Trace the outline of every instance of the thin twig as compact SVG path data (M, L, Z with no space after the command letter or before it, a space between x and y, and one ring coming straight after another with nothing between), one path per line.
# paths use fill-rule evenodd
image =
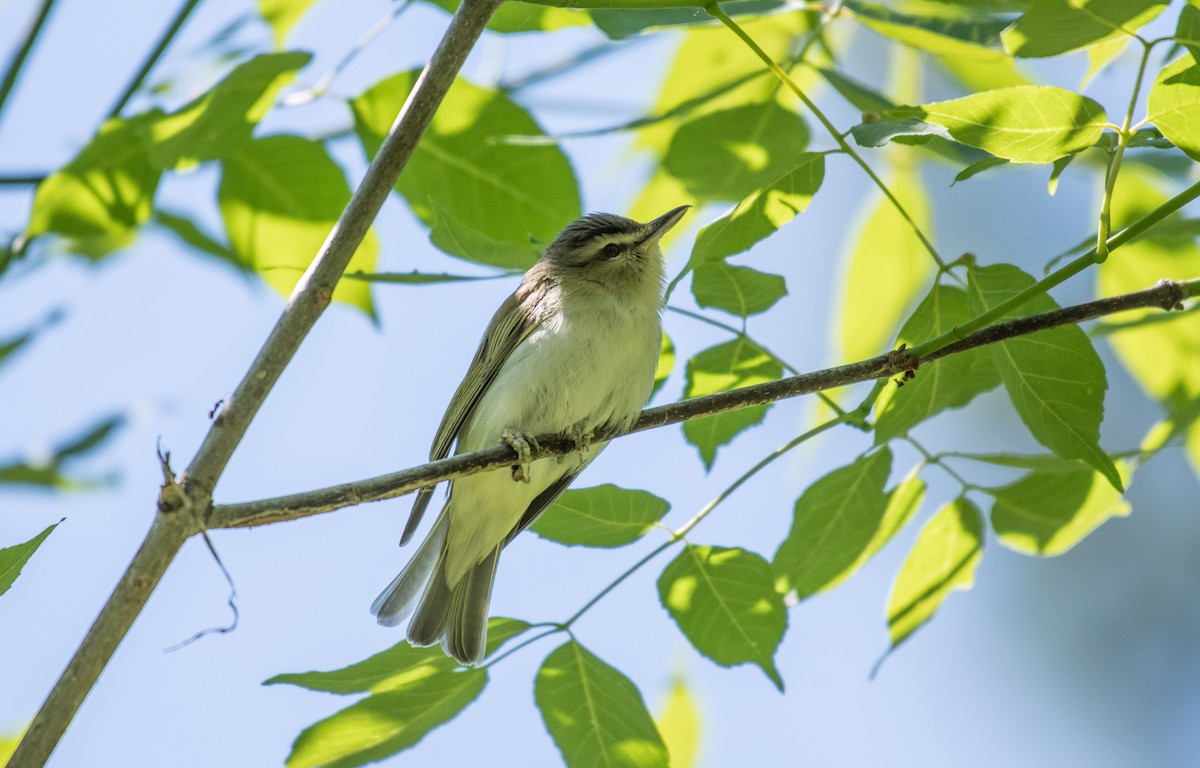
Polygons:
M201 0L185 0L184 4L161 37L155 47L129 82L108 113L109 118L117 117L140 88L199 2Z
M10 64L0 85L0 116L2 116L5 104L15 85L26 61L53 7L55 0L43 0L35 18Z
M647 409L626 435L742 408L769 403L873 379L883 379L909 371L946 356L1058 326L1077 323L1111 313L1146 307L1177 309L1183 299L1200 291L1200 279L1186 283L1163 281L1153 288L1056 310L991 326L918 357L904 351L896 351L863 361ZM511 465L517 461L517 453L505 443L372 478L312 491L249 502L214 506L207 525L211 528L252 527L315 515L366 502L394 498L437 483ZM530 457L534 459L565 455L579 449L575 442L561 435L538 435ZM609 440L622 435L601 433L595 440Z

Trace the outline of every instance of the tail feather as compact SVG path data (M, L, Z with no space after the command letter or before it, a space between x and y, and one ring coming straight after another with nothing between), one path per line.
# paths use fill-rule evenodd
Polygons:
M497 547L470 571L455 588L448 608L443 647L448 654L468 666L479 664L484 658L486 646L486 637L490 599L501 547Z
M405 568L400 573L381 593L372 604L371 611L382 626L398 626L413 612L416 598L424 592L436 565L440 560L449 524L448 517L444 516L435 525Z
M447 583L445 576L443 551L429 580L407 630L407 638L413 646L429 646L437 644L444 634L448 615L447 609L452 599L453 593Z

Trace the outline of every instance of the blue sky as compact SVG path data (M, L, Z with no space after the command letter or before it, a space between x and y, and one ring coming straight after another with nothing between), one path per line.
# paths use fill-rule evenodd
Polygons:
M1184 765L1200 757L1194 726L1200 716L1200 612L1191 590L1200 578L1196 485L1179 453L1166 453L1141 470L1132 488L1133 516L1109 523L1064 557L1034 561L988 541L974 591L952 597L937 618L867 679L888 641L883 616L890 583L919 529L912 525L850 582L795 607L777 660L788 690L781 696L754 667L718 668L692 651L659 604L654 582L667 557L638 573L578 624L578 639L637 683L655 711L678 674L691 686L704 718L701 765ZM6 490L0 495L0 546L15 543L66 517L0 604L0 734L18 730L30 718L150 526L160 474L154 452L158 440L181 470L206 432L208 410L234 387L278 315L283 301L265 287L149 233L98 268L65 257L0 282L0 337L19 331L57 307L66 317L0 374L0 457L30 453L111 412L128 412L132 424L81 473L120 473L113 487L74 495ZM228 622L227 587L201 542L187 544L78 715L50 765L279 765L299 730L350 702L337 697L259 683L277 673L342 667L398 642L399 632L377 627L367 607L409 554L395 547L410 502L402 499L251 531L220 531L211 537L237 583L241 623L236 632L162 652L197 631ZM217 489L217 501L247 500L370 476L422 463L441 413L488 319L513 284L488 282L376 290L379 328L351 309L335 306L323 317L266 403ZM63 163L87 137L175 9L159 3L61 1L0 124L0 174L45 170ZM1067 174L1056 198L1045 197L1044 170L1011 171L948 190L954 169L936 165L927 171L942 251L1022 263L1032 270L1089 231L1096 192L1086 173ZM802 370L829 363L837 259L868 190L850 162L837 160L813 206L748 261L786 276L791 293L774 313L751 323L751 332ZM609 482L652 491L673 503L669 524L687 519L762 456L812 422L811 402L775 406L766 422L724 449L708 475L676 426L616 442L579 480L580 487ZM559 757L533 705L532 675L558 641L545 641L498 665L483 696L465 713L386 765L555 765ZM567 549L525 535L505 552L492 612L537 621L562 620L658 542L654 532L643 542L615 552ZM868 447L865 437L848 429L779 461L734 496L690 537L697 543L744 546L769 557L789 527L792 504L802 488ZM650 105L674 39L667 34L521 95L550 132L612 124ZM624 136L568 142L588 210L627 210L648 167ZM385 75L422 61L445 23L441 12L417 6L366 50L333 86L336 94L351 95ZM929 443L948 448L1034 447L1002 398L995 394L924 429ZM317 4L289 41L319 55L303 76L315 81L390 3ZM556 60L599 36L588 29L540 37L486 38L463 73L480 83ZM435 251L398 200L391 200L378 224L384 270L470 271ZM1103 443L1112 450L1134 446L1156 414L1113 363ZM252 4L208 0L169 52L156 79L195 68L202 43ZM304 107L267 122L265 131L298 124L317 134L346 125L347 111L332 103ZM208 206L217 174L204 167L163 186L164 200ZM667 314L667 327L684 357L727 337L688 318ZM34 3L0 2L0 54L6 61ZM28 194L0 187L0 232L19 231L28 210ZM874 39L855 42L852 71L877 80L883 69ZM718 213L703 209L670 253L669 272L681 267L696 227ZM364 164L355 143L343 142L335 153L354 179ZM1115 75L1093 89L1113 104L1129 83ZM238 39L264 45L269 31L251 23ZM675 399L683 389L681 367L658 398ZM931 470L929 499L952 492ZM1074 86L1083 63L1062 64L1064 82ZM1057 294L1063 302L1088 295L1083 283ZM896 465L901 476L916 459L900 452ZM833 107L834 122L848 126L854 115Z

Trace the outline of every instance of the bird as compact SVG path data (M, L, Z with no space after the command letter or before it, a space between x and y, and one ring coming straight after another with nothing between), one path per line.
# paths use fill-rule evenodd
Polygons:
M608 443L592 435L620 433L632 426L650 396L661 348L664 269L660 240L691 208L685 204L645 223L614 214L592 213L572 221L557 235L492 317L466 374L451 399L431 446L430 461L447 457L453 443L456 455L506 442L517 451L519 464L451 480L446 500L431 529L404 568L370 606L380 625L397 627L408 618L407 639L412 646L441 645L446 654L468 667L484 659L489 608L499 555L509 542L537 519ZM527 460L533 435L553 433L572 437L579 450L564 457ZM400 543L411 541L435 489L419 490Z

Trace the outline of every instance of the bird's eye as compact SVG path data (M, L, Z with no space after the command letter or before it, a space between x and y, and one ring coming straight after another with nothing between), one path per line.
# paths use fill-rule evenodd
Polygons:
M616 243L608 243L602 250L600 256L605 259L613 259L620 255L623 249Z

